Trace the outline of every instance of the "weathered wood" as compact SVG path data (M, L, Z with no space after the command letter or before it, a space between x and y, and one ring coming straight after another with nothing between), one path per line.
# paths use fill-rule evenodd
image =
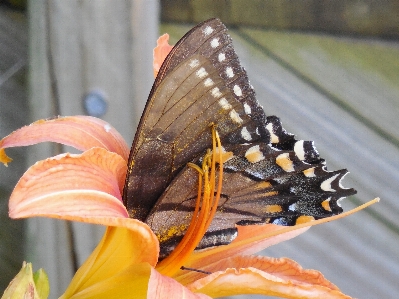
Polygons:
M126 138L128 145L131 141L153 81L152 68L152 52L158 33L158 1L115 1L111 0L93 1L49 1L30 1L29 11L31 34L31 105L32 119L48 118L57 115L69 115L84 114L83 99L90 91L97 90L104 94L108 109L102 118L114 126ZM35 251L31 259L35 267L43 267L49 274L51 286L51 297L59 296L66 288L73 274L71 250L76 250L78 264L82 263L95 247L104 228L75 223L70 227L68 223L57 220L41 219L33 219L29 221L31 241L35 244ZM30 149L31 162L53 155L55 150L50 144Z
M382 36L392 38L399 38L399 3L395 0L378 1L370 0L355 1L337 0L304 0L300 1L280 0L255 0L251 1L241 0L226 0L222 1L202 0L179 1L169 0L161 0L162 21L168 21L192 23L197 23L212 17L219 17L227 24L231 26L243 25L284 30L327 32L339 34L354 35Z
M27 98L28 98L26 82L27 66L28 39L27 28L27 20L25 14L21 12L16 12L10 9L4 7L0 7L0 138L4 137L12 131L25 124L26 116L28 112ZM24 221L20 220L13 220L8 217L8 199L13 188L19 178L25 170L26 164L26 149L22 148L12 149L6 152L15 160L6 168L1 163L0 168L0 217L1 221L0 230L0 262L2 274L0 276L0 294L2 294L10 281L20 269L22 264L25 246L24 229Z

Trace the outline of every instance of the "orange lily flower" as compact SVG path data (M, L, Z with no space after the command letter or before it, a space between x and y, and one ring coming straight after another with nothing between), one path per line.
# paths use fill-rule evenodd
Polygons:
M6 164L12 160L5 154L4 149L9 147L24 146L46 141L56 142L72 146L82 151L82 154L63 154L38 162L29 168L16 185L9 202L9 217L14 218L23 218L36 216L58 218L104 225L108 227L98 246L77 272L61 298L131 298L133 294L135 298L204 298L243 294L259 294L289 298L350 298L340 292L338 288L323 277L321 273L314 270L304 270L295 262L285 258L278 259L251 255L269 246L291 238L303 232L314 223L319 223L327 220L320 220L292 227L283 227L272 224L238 227L238 236L231 244L207 249L192 253L184 265L205 272L178 270L173 273L163 272L162 268L157 268L159 249L159 241L148 225L138 220L129 218L128 213L122 202L122 194L127 168L129 148L119 133L110 125L104 121L93 117L83 116L71 116L39 121L15 131L0 141L0 162ZM169 50L161 51L166 55Z

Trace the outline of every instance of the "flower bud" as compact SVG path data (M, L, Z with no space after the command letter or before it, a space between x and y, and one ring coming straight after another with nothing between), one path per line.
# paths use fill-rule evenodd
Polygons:
M2 299L18 299L22 298L31 299L47 299L49 292L49 286L47 274L42 269L38 270L34 275L32 272L32 267L31 263L24 262L20 271L9 284L2 297Z

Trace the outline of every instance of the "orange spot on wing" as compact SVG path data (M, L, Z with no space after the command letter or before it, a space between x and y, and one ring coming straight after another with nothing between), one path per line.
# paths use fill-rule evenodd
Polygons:
M256 187L257 188L259 189L268 188L272 186L270 182L268 181L263 181L259 183L258 183Z
M276 159L276 164L281 167L284 171L289 172L290 172L294 171L293 162L289 159L289 155L287 154L280 154Z
M270 213L275 213L282 212L282 207L279 205L268 205L264 207L265 211L265 212Z
M314 173L314 169L313 167L308 169L307 169L303 171L304 175L308 177L312 177L316 175Z
M259 151L257 152L253 152L249 154L248 154L245 156L248 161L252 163L255 163L260 161L265 158L264 157L263 154Z
M330 211L331 211L330 202L329 200L325 200L322 202L322 206L325 210Z
M305 215L298 217L296 221L296 225L297 225L313 221L314 219L315 221L315 218L311 216L303 216Z

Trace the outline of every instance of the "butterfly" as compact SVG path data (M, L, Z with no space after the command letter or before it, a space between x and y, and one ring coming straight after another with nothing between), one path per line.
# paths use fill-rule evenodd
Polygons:
M224 151L232 154L223 165L224 170L221 195L215 217L197 249L228 244L237 236L237 225L250 225L268 223L291 226L296 224L301 217L308 216L318 219L342 213L339 202L342 198L357 193L354 189L343 188L340 183L348 170L327 171L325 162L319 155L312 141L297 140L283 128L280 119L275 116L267 116L255 97L255 92L236 54L226 28L219 19L210 19L197 25L179 40L164 61L155 80L139 124L132 146L128 162L128 171L123 193L123 201L131 217L146 222L160 239L160 259L166 257L175 247L185 234L183 229L170 236L164 236L173 227L187 227L193 214L198 186L198 171L188 166L188 162L200 164L208 149L212 147L212 133L209 127L212 123L219 134Z

